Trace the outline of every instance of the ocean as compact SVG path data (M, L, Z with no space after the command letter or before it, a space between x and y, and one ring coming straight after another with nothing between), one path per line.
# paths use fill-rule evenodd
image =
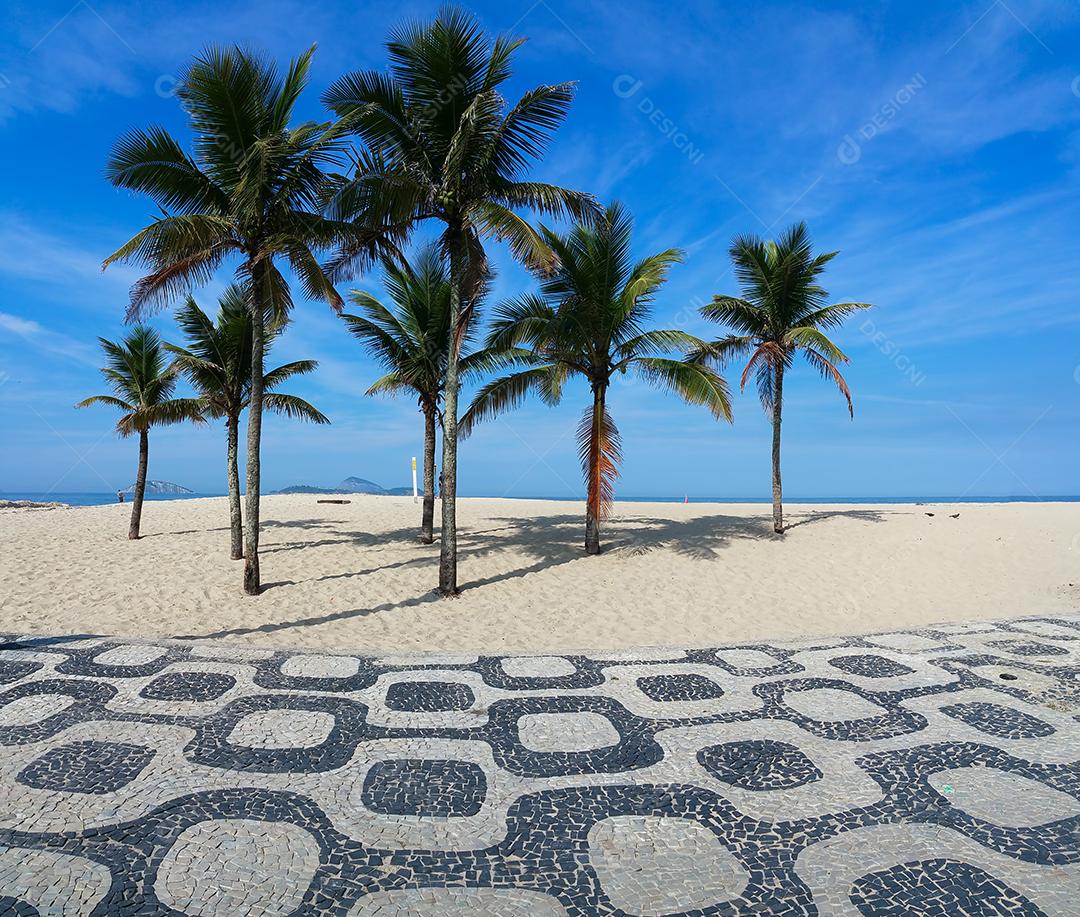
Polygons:
M1080 502L1080 496L1025 496L1021 495L1003 496L913 496L812 497L785 497L785 505L846 504L907 504L911 503L940 504L960 503L1063 502ZM75 506L105 505L117 502L116 493L72 492L0 492L0 500L29 500L37 502L60 502ZM722 496L651 495L647 496L618 496L615 502L771 504L771 497ZM568 502L581 502L585 496L514 495L521 499L538 499ZM186 499L225 495L223 494L146 495L148 501ZM476 494L462 493L462 497L503 497L503 494ZM125 501L131 503L129 494Z
M60 502L75 506L86 506L117 503L117 492L106 493L88 492L0 492L0 500L27 500L37 502ZM175 494L153 495L147 494L144 500L151 501L186 499L209 496L221 496L225 494ZM131 503L131 494L125 494L125 503Z

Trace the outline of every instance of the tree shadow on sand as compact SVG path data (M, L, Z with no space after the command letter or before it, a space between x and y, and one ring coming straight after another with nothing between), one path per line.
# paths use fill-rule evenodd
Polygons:
M572 563L597 563L596 559L583 554L584 526L582 513L565 513L536 517L494 519L497 525L474 531L462 528L458 532L459 562L508 552L530 561L510 570L462 583L463 593ZM639 516L615 517L603 526L603 556L640 556L657 550L669 550L680 556L705 560L715 559L732 542L747 540L781 540L784 536L772 532L771 516L765 512L753 517L713 514L682 520ZM418 543L415 527L382 533L346 532L341 537L313 542L275 545L271 550L281 551L347 543L364 546L397 541L410 542L418 551L417 556L383 565L317 577L299 582L318 582L367 576L388 570L415 567L434 571L438 558L438 536L432 546ZM176 639L203 639L262 634L321 625L438 602L441 596L431 590L405 600L247 627L230 628L207 634L178 635ZM812 512L789 524L788 530L839 518L880 523L896 511L856 509ZM291 523L273 523L281 528L334 528L328 520L303 520Z
M280 529L284 530L297 529L305 531L326 531L330 537L315 540L268 542L265 547L261 545L259 554L266 554L350 544L361 547L372 547L391 543L416 542L419 526L379 532L362 531L343 531L340 527L340 522L330 519L304 519L285 521L267 520L261 523L261 529L266 530Z

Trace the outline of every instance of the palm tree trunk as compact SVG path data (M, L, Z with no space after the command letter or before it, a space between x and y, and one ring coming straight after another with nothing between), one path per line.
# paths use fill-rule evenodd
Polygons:
M464 272L461 228L451 227L448 231L448 241L450 265L450 326L454 334L448 354L444 392L443 425L443 455L440 493L442 513L441 544L439 567L439 593L445 597L457 595L457 546L456 513L458 397L459 381L459 351L457 334L460 318Z
M436 422L435 405L424 405L425 433L423 478L424 490L422 524L420 541L425 544L433 544L433 521L435 496L434 492L435 480Z
M601 435L605 406L605 386L594 384L593 393L592 428L590 435L585 538L585 550L587 555L598 555L600 551L599 533L600 527L601 495L600 465Z
M244 574L243 583L245 594L258 595L261 589L258 551L260 516L260 470L261 427L263 408L263 388L265 325L264 290L262 283L264 270L260 262L252 267L252 344L251 379L247 437L246 480L246 521L244 551Z
M773 418L772 461L772 482L773 522L774 532L782 533L784 529L783 519L781 471L780 465L781 443L781 427L783 384L783 364L777 364L775 371Z
M243 559L243 543L242 515L238 465L238 457L239 415L227 417L227 470L230 518L230 556L232 560Z
M139 430L139 462L133 498L132 510L129 528L128 539L135 540L140 537L141 515L143 506L148 466L148 430Z

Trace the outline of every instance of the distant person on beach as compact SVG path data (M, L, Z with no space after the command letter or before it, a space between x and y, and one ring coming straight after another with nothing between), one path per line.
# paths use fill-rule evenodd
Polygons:
M117 494L118 503L123 504L125 501L124 492L118 489Z

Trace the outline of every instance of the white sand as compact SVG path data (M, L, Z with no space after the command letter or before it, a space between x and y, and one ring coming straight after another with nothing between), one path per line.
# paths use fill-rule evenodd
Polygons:
M345 650L450 649L500 651L707 644L804 635L868 632L940 622L1061 612L1080 609L1080 504L788 506L789 533L773 536L768 505L620 503L603 533L605 554L584 557L582 506L567 502L465 499L459 504L461 597L447 602L434 596L438 547L416 542L420 508L407 498L353 496L348 506L317 504L314 494L265 497L262 572L267 591L255 599L240 593L241 563L228 560L227 502L222 498L152 502L145 506L141 541L126 540L130 505L0 512L0 631L43 634L96 633L139 637L224 636L249 642L335 647Z

